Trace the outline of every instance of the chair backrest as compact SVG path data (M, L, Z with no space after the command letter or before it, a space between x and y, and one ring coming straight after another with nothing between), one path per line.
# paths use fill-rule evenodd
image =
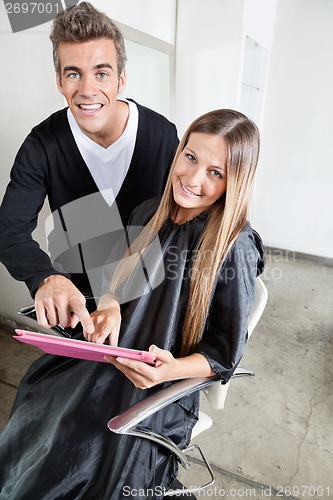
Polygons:
M255 285L255 302L251 311L249 318L248 329L248 333L249 337L250 337L262 314L264 310L267 303L268 298L268 294L267 289L265 285L260 277L257 277ZM214 409L223 409L227 393L229 387L230 381L226 384L222 385L218 379L217 381L205 389L204 388L204 392L208 400Z
M268 298L268 294L267 289L264 283L260 277L257 277L255 285L255 302L253 307L250 313L248 327L248 332L249 338L252 333L262 315L267 303Z

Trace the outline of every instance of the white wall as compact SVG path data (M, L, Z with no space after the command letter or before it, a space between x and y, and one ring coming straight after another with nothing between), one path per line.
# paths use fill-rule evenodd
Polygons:
M255 225L261 233L267 245L314 255L333 258L333 232L331 199L333 186L333 163L331 151L333 114L333 95L332 91L333 71L332 57L333 49L333 2L329 0L279 0L264 113L262 139L262 151L255 192L253 219Z
M199 115L212 109L237 106L239 98L239 86L241 70L243 15L244 0L232 0L179 0L178 5L177 30L176 37L176 85L175 120L179 126L180 133L182 134L191 121Z
M262 45L267 51L271 50L273 39L274 28L276 16L276 11L278 0L246 0L244 7L244 21L246 34L253 39Z
M174 114L175 120L179 127L180 133L183 133L189 123L200 114L215 108L229 108L240 109L240 98L246 34L259 43L269 52L272 43L276 4L277 0L204 0L179 0L178 7L176 42L176 104Z
M107 13L112 19L169 43L174 44L175 32L176 0L90 0L95 7Z

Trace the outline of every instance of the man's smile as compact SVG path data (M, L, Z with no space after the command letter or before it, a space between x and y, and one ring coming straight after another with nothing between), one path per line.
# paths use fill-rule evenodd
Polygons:
M93 112L102 108L103 106L104 105L100 103L96 103L94 104L78 104L78 107L84 111Z

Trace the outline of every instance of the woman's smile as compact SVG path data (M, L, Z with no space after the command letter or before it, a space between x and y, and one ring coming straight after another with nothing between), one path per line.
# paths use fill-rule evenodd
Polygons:
M180 184L182 189L187 195L196 197L200 197L202 195L193 192L186 187L185 186L182 182L180 178L179 180Z

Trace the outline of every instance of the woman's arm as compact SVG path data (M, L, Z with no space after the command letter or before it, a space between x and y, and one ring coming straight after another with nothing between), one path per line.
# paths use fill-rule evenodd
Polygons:
M180 379L195 377L213 376L215 375L208 362L201 354L197 353L181 358L175 358L169 351L161 349L154 345L148 349L155 354L157 359L156 365L152 367L142 362L121 358L112 358L106 355L105 359L118 368L137 387L143 389L150 388L163 382Z
M120 306L113 294L104 294L99 301L96 311L91 314L91 318L94 324L94 333L90 334L85 330L83 330L83 334L88 341L103 344L105 340L109 337L109 344L113 346L117 346L121 322L121 315Z
M248 338L248 324L249 316L255 300L255 279L262 269L264 248L260 239L248 224L240 233L226 259L219 275L209 311L206 327L201 340L195 350L206 358L216 375L225 383L229 380L240 361L244 353Z

